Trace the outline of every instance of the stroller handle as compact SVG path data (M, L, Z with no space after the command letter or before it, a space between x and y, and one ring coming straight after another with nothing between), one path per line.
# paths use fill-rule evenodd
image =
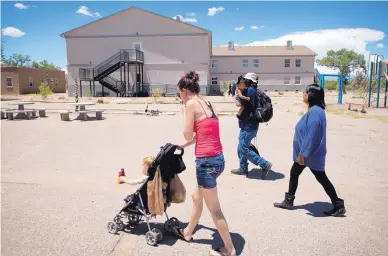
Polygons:
M181 151L180 154L180 156L183 156L184 152L184 148L177 145L176 144L176 149Z

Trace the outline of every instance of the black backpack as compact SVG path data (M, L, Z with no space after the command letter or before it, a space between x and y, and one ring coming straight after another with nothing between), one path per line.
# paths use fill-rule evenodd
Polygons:
M262 123L270 121L273 116L273 108L272 103L270 97L261 90L257 88L256 93L256 107L255 105L252 115L251 113L251 118L256 121L260 123Z
M169 183L176 174L183 172L186 168L185 164L182 158L183 154L184 154L184 150L179 148L175 145L168 143L164 146L160 147L160 151L151 165L148 170L149 175L151 180L153 179L155 173L158 166L160 167L161 175L163 181ZM181 151L180 154L176 154L177 149Z

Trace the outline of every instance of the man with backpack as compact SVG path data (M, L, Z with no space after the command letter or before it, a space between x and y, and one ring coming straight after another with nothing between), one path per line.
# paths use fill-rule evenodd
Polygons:
M270 120L272 116L272 106L270 98L257 88L258 78L255 73L247 73L242 77L237 85L236 92L236 106L240 107L243 106L242 114L238 116L240 130L238 148L237 150L239 159L239 168L232 170L230 173L240 175L248 175L248 160L252 163L261 167L263 171L263 177L265 177L271 169L272 163L261 157L257 150L251 144L252 139L257 136L260 121L261 122L266 122Z

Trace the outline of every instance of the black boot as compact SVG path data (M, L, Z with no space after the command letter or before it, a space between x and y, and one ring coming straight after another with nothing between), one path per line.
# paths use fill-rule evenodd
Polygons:
M279 203L274 203L274 207L286 209L290 210L291 209L292 209L295 197L294 195L291 195L287 193L285 193L285 198L283 202Z
M337 201L333 202L333 209L329 211L324 211L324 214L328 216L339 217L344 217L346 212L346 210L344 204L344 200L339 198Z

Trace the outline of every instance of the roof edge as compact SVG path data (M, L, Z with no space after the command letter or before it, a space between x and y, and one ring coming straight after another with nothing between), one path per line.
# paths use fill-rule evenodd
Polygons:
M197 26L179 21L173 19L163 15L156 13L143 9L134 6L130 6L132 7L127 8L115 13L109 15L99 19L80 26L60 34L60 37L65 38L66 38L66 34L70 34L69 33L79 29L98 22L105 20L108 18L118 15L126 11L133 9L137 10L151 14L161 17L165 19L172 20L181 24L187 25L206 32L206 33L210 33L212 32L208 30Z

